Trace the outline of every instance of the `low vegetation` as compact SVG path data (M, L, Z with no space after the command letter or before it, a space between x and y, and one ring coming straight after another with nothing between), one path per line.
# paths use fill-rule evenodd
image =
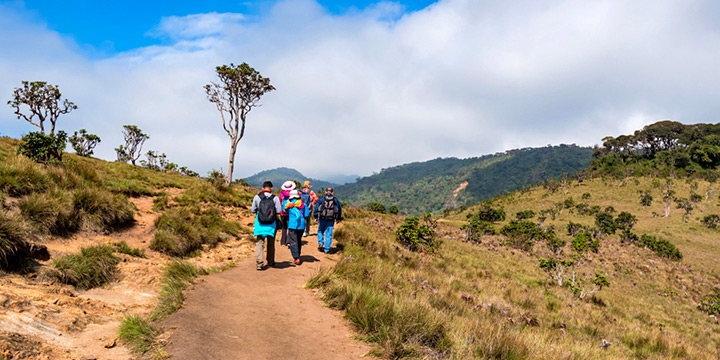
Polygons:
M155 338L159 331L149 322L140 316L138 315L126 315L121 322L118 332L118 338L130 348L134 352L144 354L155 348Z
M215 208L202 209L200 206L190 208L171 208L158 217L155 223L157 231L150 245L150 249L174 256L186 256L198 250L204 245L214 247L226 236L239 236L242 232L241 224L224 220L219 210Z
M67 255L56 259L53 263L54 269L48 270L48 276L52 277L63 283L73 285L83 289L88 289L108 283L113 277L116 272L120 259L113 254L114 248L108 245L97 245L97 246L82 248L80 254Z
M172 261L166 267L161 287L161 292L155 310L149 319L155 321L164 319L182 307L184 300L183 290L194 281L197 276L208 274L207 270L199 268L190 262L180 261Z

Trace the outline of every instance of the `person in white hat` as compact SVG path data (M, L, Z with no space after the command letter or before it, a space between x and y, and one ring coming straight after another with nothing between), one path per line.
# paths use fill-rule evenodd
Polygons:
M287 210L284 209L285 202L289 197L291 191L296 189L296 185L294 181L288 180L282 184L281 189L279 196L280 201L283 205L282 211L280 215L281 219L282 228L281 235L281 246L287 246L287 242L288 228L287 230L289 216Z
M295 265L300 265L301 261L300 256L302 244L302 238L305 227L305 220L310 214L309 207L303 201L298 190L291 190L287 200L285 200L283 208L289 213L288 232L288 243Z

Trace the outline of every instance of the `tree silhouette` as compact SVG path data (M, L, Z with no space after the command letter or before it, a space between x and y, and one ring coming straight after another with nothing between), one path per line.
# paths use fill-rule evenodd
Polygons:
M124 135L125 144L115 148L118 161L125 162L130 161L132 165L136 165L136 160L140 157L143 144L149 137L148 135L143 133L140 128L134 125L124 125L123 135Z

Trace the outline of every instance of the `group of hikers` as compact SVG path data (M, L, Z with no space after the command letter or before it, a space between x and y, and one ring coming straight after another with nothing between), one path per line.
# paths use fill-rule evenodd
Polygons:
M335 223L342 221L342 207L340 202L334 195L334 189L330 187L326 188L323 196L318 199L309 181L305 181L301 189L297 189L297 184L291 180L284 182L278 195L273 194L273 184L270 180L263 183L262 191L253 198L251 210L255 215L254 232L256 239L256 270L264 270L275 265L275 240L277 231L281 230L281 246L288 246L296 266L301 264L302 237L310 236L311 215L318 223L317 237L318 241L318 251L330 254L332 242L332 235ZM267 247L266 263L263 262L264 247Z

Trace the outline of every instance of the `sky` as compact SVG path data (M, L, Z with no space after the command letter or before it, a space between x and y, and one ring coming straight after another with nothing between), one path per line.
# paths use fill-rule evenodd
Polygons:
M208 102L202 86L216 80L215 65L246 62L270 79L277 90L265 95L248 117L246 136L238 146L235 177L248 176L265 169L288 166L316 179L341 174L367 175L391 166L440 157L471 157L518 148L564 143L592 146L606 136L627 133L665 118L686 123L718 122L720 83L720 6L711 1L689 0L582 1L462 0L379 2L310 0L126 2L0 0L0 134L16 137L35 129L29 123L16 119L6 101L23 80L43 80L59 85L65 97L75 102L80 109L60 118L58 128L70 132L83 128L102 137L95 156L113 161L115 148L122 143L122 124L136 124L151 136L144 148L166 153L170 160L204 174L211 169L226 169L230 143L215 107Z

